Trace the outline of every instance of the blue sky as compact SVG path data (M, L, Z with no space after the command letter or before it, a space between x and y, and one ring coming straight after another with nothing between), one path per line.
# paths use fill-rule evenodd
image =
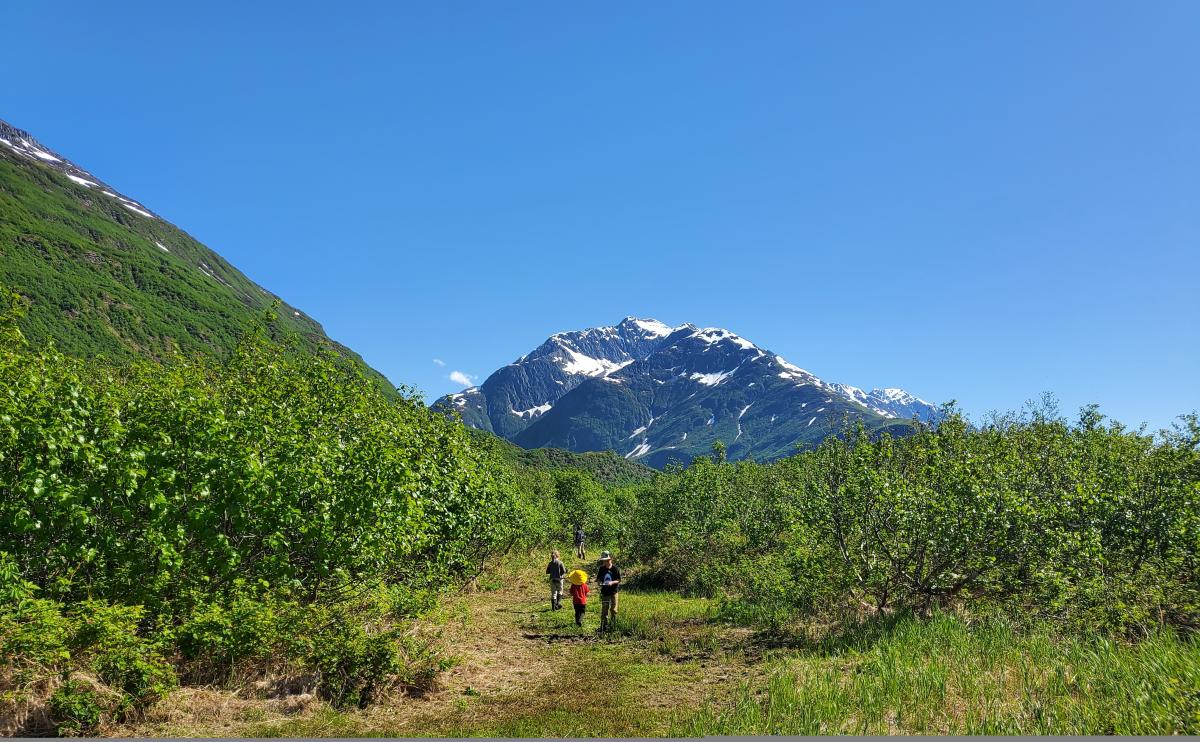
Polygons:
M717 3L549 3L19 3L5 10L6 79L0 115L178 224L268 288L302 308L394 381L417 385L430 399L456 388L451 371L482 377L558 331L617 322L627 315L726 327L829 380L863 386L902 386L929 400L957 399L974 416L1053 391L1068 412L1090 401L1121 421L1162 426L1200 402L1200 2Z

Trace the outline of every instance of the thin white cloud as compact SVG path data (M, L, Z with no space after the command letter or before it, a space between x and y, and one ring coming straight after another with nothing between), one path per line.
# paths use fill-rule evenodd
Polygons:
M433 358L432 360L434 364L440 367L444 367L446 364L444 361L438 358Z
M449 379L454 382L468 387L474 385L473 377L460 371L456 370L449 373Z

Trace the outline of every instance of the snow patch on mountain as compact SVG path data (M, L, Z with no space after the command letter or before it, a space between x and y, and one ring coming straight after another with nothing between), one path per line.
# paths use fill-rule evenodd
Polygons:
M661 322L651 319L640 319L629 317L623 321L631 323L644 331L647 336L656 338L661 337L667 337L679 328L672 328Z
M128 210L148 218L157 219L151 212L138 202L127 198L115 192L97 180L89 173L68 160L46 149L29 134L0 120L0 143L17 154L52 168L76 184L90 189L98 188L102 194L117 200L119 204Z
M719 328L705 328L695 332L690 336L699 340L709 345L715 345L727 341L747 350L755 350L758 348L752 343L729 331Z
M635 437L644 433L654 422L655 418L652 416L649 421L645 425L640 427L633 431L633 433L626 438L631 439Z
M150 218L155 218L154 215L136 205L132 202L122 199L120 202L122 206L129 210L142 216Z
M62 162L62 160L43 149L33 139L24 137L14 137L14 141L6 138L0 138L0 142L22 155L48 162L55 163Z
M783 369L777 377L797 382L799 384L811 384L822 387L827 385L820 379L806 370L788 362L781 356L775 355L775 362Z
M702 373L694 372L687 377L705 386L715 386L719 384L738 370L736 368L728 371L709 373Z
M620 363L588 356L569 348L563 348L570 358L562 367L563 371L569 374L592 376L605 376L631 363L632 359Z
M67 172L66 177L76 183L89 188L98 186L98 184L84 178L68 173Z
M478 387L471 387L460 392L448 395L447 399L456 407L465 407L468 403L471 397L480 397L481 393Z
M935 405L921 399L902 389L894 388L873 389L868 392L856 387L844 384L835 384L831 387L841 395L887 418L910 418L914 416L923 421L928 422L936 418L938 413Z
M651 447L647 439L644 438L641 442L625 455L626 459L638 458L644 455L650 451Z
M549 403L546 403L524 410L519 411L510 409L510 413L518 417L523 418L527 417L532 418L542 415L549 411L553 406Z

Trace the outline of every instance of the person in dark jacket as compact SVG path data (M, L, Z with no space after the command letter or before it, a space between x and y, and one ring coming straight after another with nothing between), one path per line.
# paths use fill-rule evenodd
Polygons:
M586 552L584 544L585 536L583 528L581 524L577 523L574 532L574 543L577 555L581 559L586 558Z
M596 583L600 586L601 594L601 631L605 631L610 629L617 616L621 574L620 569L614 565L611 553L606 550L602 552L596 577Z
M552 610L557 610L561 608L561 601L563 590L563 580L567 570L561 559L558 551L554 550L551 554L551 560L546 568L546 572L550 580L551 603Z

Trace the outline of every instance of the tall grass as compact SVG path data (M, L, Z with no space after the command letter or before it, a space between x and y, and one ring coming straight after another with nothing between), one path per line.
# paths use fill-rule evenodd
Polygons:
M931 620L901 619L874 636L866 631L791 657L772 668L765 688L744 687L730 708L707 707L673 725L672 735L789 734L1163 734L1200 732L1200 642L1163 632L1132 646L1100 638L1063 638L1044 633L1018 634L1001 622L969 627L955 618L937 617Z

